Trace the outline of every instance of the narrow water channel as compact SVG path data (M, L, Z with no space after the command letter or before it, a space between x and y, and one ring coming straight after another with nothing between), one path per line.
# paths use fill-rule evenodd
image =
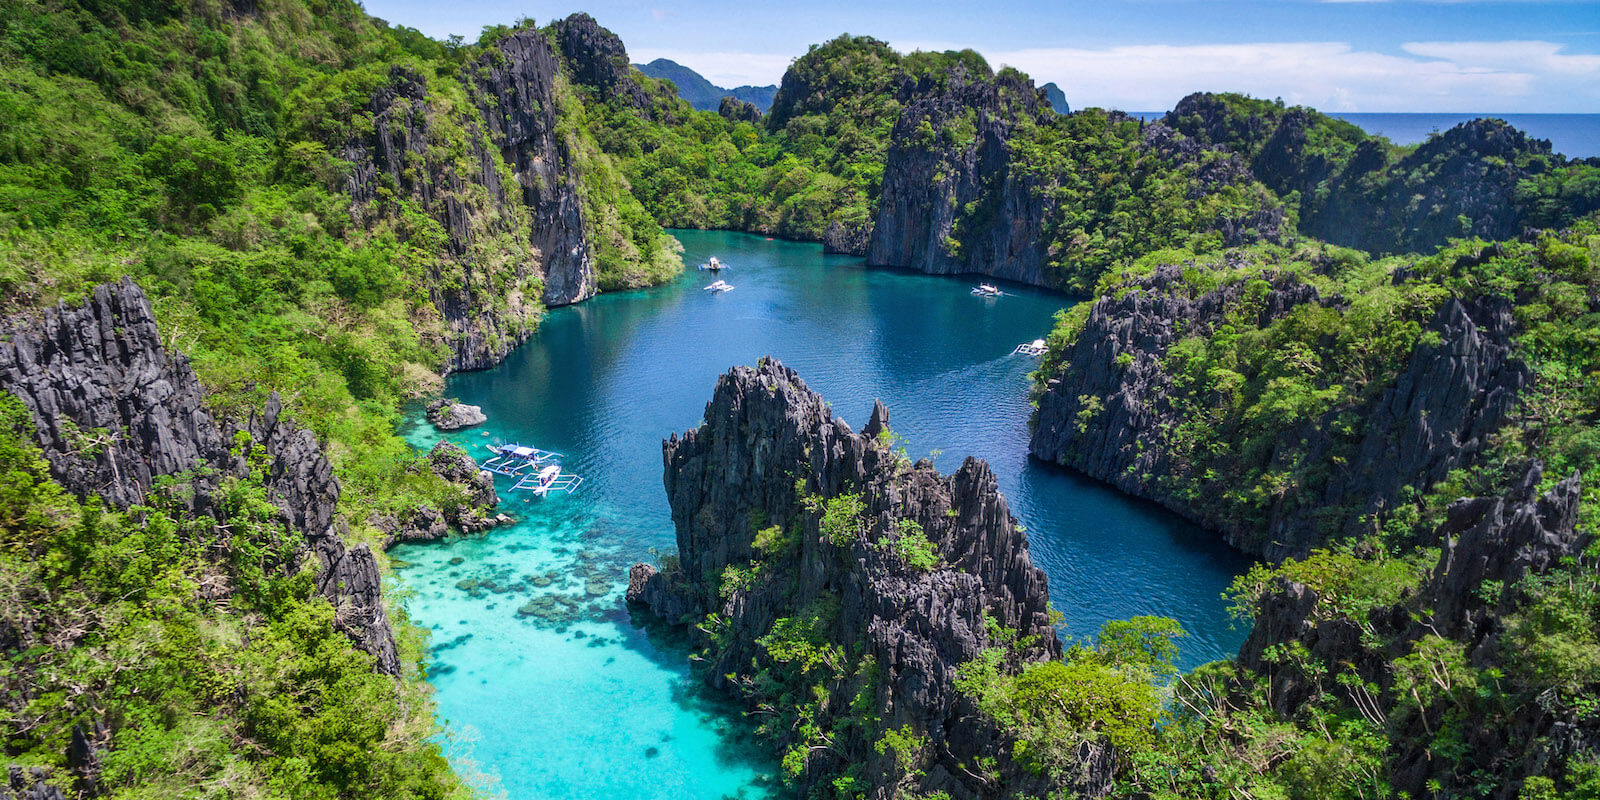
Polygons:
M875 397L889 405L892 426L914 458L934 453L941 469L953 469L968 453L990 460L1012 509L1028 531L1034 562L1048 571L1053 604L1065 614L1067 635L1089 635L1105 620L1141 614L1172 615L1186 627L1180 663L1187 668L1234 652L1244 634L1230 625L1219 593L1249 563L1210 534L1148 504L1027 457L1027 375L1037 361L1010 353L1016 344L1043 336L1069 297L1009 285L1000 299L971 296L968 281L865 267L859 258L824 255L818 246L723 232L677 231L691 271L667 287L605 296L548 314L539 333L494 370L453 376L446 392L485 409L488 425L449 436L480 457L485 443L500 437L564 453L563 467L586 478L576 494L540 502L511 495L501 506L522 520L514 526L446 544L397 547L406 610L432 634L438 709L457 735L451 753L457 764L492 776L510 800L762 797L772 769L737 720L693 689L683 649L632 626L621 599L628 565L674 545L674 534L662 485L661 438L698 425L718 374L770 354L796 369L855 428L865 422ZM732 266L717 277L692 268L712 254ZM439 437L424 425L409 433L414 445L427 448ZM737 287L719 295L700 289L718 277Z

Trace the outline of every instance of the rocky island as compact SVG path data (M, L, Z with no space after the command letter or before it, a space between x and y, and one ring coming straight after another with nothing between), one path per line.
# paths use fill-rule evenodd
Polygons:
M1004 737L957 688L957 667L998 646L997 634L1029 643L1015 652L1010 668L1059 656L1044 576L1029 560L1026 537L1011 516L986 463L969 458L949 477L894 451L887 410L879 403L860 433L854 432L791 370L768 358L754 368L736 368L719 379L702 427L664 441L665 483L677 530L678 556L661 571L647 564L635 565L627 598L671 623L695 625L704 651L700 668L712 685L776 715L763 729L785 751L784 766L801 788L835 785L841 779L889 796L892 790L974 797L1039 792L1046 784L1014 762ZM1099 787L1109 776L1090 769L1083 789Z
M1058 640L1045 580L988 464L969 458L948 476L902 454L881 404L857 433L790 370L770 360L722 376L700 426L663 444L664 482L679 551L633 571L627 600L691 636L696 679L742 705L791 790L823 798L1228 797L1562 800L1600 793L1600 614L1595 471L1600 468L1600 159L1575 160L1498 119L1472 120L1405 147L1309 108L1231 94L1194 93L1157 121L1065 104L1059 89L966 50L900 53L874 37L842 35L795 57L775 89L696 99L631 65L623 41L586 14L487 27L478 39L439 41L342 0L177 4L68 1L0 7L0 689L1 797L460 798L474 796L466 761L449 761L429 680L444 648L470 648L468 631L435 644L393 604L390 544L448 541L512 521L466 449L405 441L403 408L432 399L439 429L491 424L473 406L444 399L447 374L495 367L536 334L548 310L674 279L684 259L665 227L725 229L804 240L869 263L941 275L978 274L1070 293L1036 374L1032 455L1166 507L1259 558L1228 594L1249 635L1238 656L1178 674L1175 620L1110 620L1097 636ZM584 620L623 621L619 567L582 544L569 571L493 569L444 582L478 601L568 583L566 592L506 603L504 614L555 642ZM599 523L574 536L623 539Z

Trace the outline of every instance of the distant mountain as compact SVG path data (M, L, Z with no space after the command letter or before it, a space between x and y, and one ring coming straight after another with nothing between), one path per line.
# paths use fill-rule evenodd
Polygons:
M1058 113L1063 114L1071 113L1071 108L1062 90L1054 82L1048 82L1041 87L1046 93L1047 99L1052 108Z
M721 98L731 96L754 105L764 113L770 108L778 87L774 85L762 86L743 86L727 89L715 85L693 70L666 58L659 58L649 63L634 66L646 75L653 78L671 80L677 87L679 96L698 110L717 111Z

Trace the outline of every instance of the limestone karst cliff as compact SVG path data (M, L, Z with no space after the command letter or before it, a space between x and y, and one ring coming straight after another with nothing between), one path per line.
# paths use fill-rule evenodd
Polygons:
M945 70L905 81L895 99L904 109L894 125L884 163L882 192L864 251L869 263L905 267L936 274L975 273L1039 286L1085 292L1118 260L1186 242L1208 241L1225 246L1279 241L1293 232L1281 203L1255 181L1244 161L1220 148L1207 147L1160 124L1146 124L1118 112L1094 111L1065 116L1056 114L1030 79L1011 69L990 76L974 74L960 63Z
M1471 236L1494 240L1514 238L1530 227L1561 227L1595 209L1599 200L1590 193L1572 190L1582 179L1561 177L1569 169L1584 170L1584 164L1552 152L1551 142L1531 137L1500 119L1482 118L1460 123L1406 151L1345 121L1306 108L1230 94L1196 93L1183 98L1162 121L1205 146L1221 147L1240 156L1259 180L1281 196L1298 204L1300 232L1334 243L1378 253L1427 252L1454 238Z
M1048 285L1045 267L1047 243L1043 229L1054 204L1047 196L1049 189L1033 177L1013 172L1008 140L1024 116L1036 123L1049 111L1027 79L1013 73L992 79L969 75L958 64L949 76L928 76L902 90L904 109L894 129L886 162L883 190L867 253L870 263L907 267L934 274L977 272L1024 283Z
M165 349L145 294L130 281L98 286L85 303L11 317L0 323L0 389L19 397L30 411L52 475L73 493L92 501L96 496L121 509L142 502L160 479L189 472L187 501L194 515L218 515L220 481L227 476L249 476L264 483L283 523L303 535L307 554L319 564L283 564L282 569L317 568L317 590L339 610L335 624L375 658L378 671L396 675L401 667L392 629L383 605L378 564L367 545L346 545L346 524L337 511L341 486L313 434L284 419L277 396L246 419L218 419L206 404L206 394L184 356ZM252 460L249 450L258 448L265 461Z
M585 104L617 103L664 124L680 123L671 104L658 103L632 75L621 40L584 14L575 14L541 29L512 30L455 72L421 73L406 66L393 66L362 109L339 153L349 166L340 188L350 196L354 220L363 227L392 231L406 240L433 242L438 248L423 259L421 283L443 322L450 369L479 369L494 365L536 329L542 309L579 303L600 291L604 270L612 270L610 289L649 282L631 271L663 268L659 228L610 207L618 202L636 203L617 182L616 170L584 124Z
M1040 459L1073 467L1135 495L1152 499L1218 531L1239 548L1274 559L1305 553L1335 537L1374 525L1369 516L1399 505L1403 492L1428 489L1457 467L1466 466L1486 447L1489 435L1507 420L1529 372L1511 349L1512 320L1508 304L1487 299L1466 303L1444 300L1425 327L1431 341L1418 344L1382 391L1352 406L1343 404L1290 424L1266 452L1224 457L1230 467L1255 458L1265 471L1298 470L1308 477L1251 511L1219 499L1238 486L1241 474L1194 451L1180 433L1190 416L1191 382L1174 370L1177 343L1241 325L1259 329L1297 313L1344 308L1344 298L1321 296L1313 286L1295 277L1261 273L1266 284L1249 303L1250 281L1233 281L1201 294L1189 292L1181 266L1164 266L1120 292L1096 300L1081 331L1063 353L1060 365L1043 387L1030 449ZM1332 462L1339 468L1307 468Z
M345 146L341 157L351 165L345 184L357 222L374 228L398 213L389 200L404 197L440 225L442 252L435 254L423 283L446 328L453 370L491 366L536 329L543 302L555 305L565 298L537 292L541 280L561 287L569 267L561 260L545 258L542 249L550 244L548 225L537 232L521 190L512 180L486 134L487 123L441 99L429 84L448 79L432 78L395 66L366 108L372 119L370 131L353 137ZM453 135L461 136L457 149L439 147L439 142ZM550 186L571 192L571 179L552 182Z
M777 694L815 684L824 698L817 706L779 712L806 717L804 726L774 725L770 733L781 747L801 749L785 761L801 787L819 785L847 772L885 798L898 786L918 792L944 791L962 798L1038 792L1038 778L1011 763L1005 740L955 687L956 667L994 645L995 623L1034 643L1026 659L1055 658L1061 651L1050 622L1045 576L1029 560L1026 537L1010 515L987 463L969 458L950 476L940 475L927 461L913 463L892 449L887 412L880 403L860 433L855 433L791 370L770 359L753 368L737 367L719 379L702 427L664 442L665 483L677 531L678 557L663 571L636 565L628 597L671 622L699 626L706 681L753 704L784 704ZM890 728L921 743L906 765L878 743ZM974 774L967 767L989 757L1002 765L990 779ZM1086 791L1105 779L1105 764L1090 758ZM794 648L814 651L819 662L796 665Z
M1527 646L1530 608L1539 606L1540 579L1582 557L1592 538L1578 530L1581 476L1572 474L1541 494L1542 465L1534 462L1525 466L1520 483L1504 495L1462 498L1449 506L1445 521L1432 533L1441 551L1431 571L1413 593L1376 608L1351 610L1352 598L1282 579L1256 602L1254 626L1238 657L1237 668L1269 684L1273 710L1289 718L1325 692L1338 696L1395 729L1387 779L1395 791L1411 797L1443 797L1460 791L1503 800L1515 799L1529 778L1565 776L1571 766L1594 761L1600 724L1567 689L1537 685L1548 677L1530 673ZM1429 664L1445 688L1415 695L1403 680L1417 664ZM1498 675L1494 687L1475 692L1450 682L1478 674ZM1449 758L1438 756L1441 748L1450 748Z

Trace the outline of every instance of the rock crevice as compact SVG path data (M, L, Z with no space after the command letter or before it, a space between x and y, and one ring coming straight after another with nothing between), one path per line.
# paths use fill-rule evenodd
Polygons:
M1507 710L1467 708L1469 715L1494 714L1495 723L1461 725L1449 759L1437 758L1435 736L1461 699L1445 694L1425 701L1397 690L1395 663L1412 656L1429 639L1459 649L1473 669L1509 673L1518 659L1506 638L1508 623L1528 601L1521 579L1549 572L1582 554L1590 542L1577 528L1581 481L1575 473L1541 494L1542 467L1537 462L1529 464L1520 485L1500 496L1462 498L1451 505L1434 535L1443 544L1437 563L1415 593L1358 619L1324 608L1323 598L1308 586L1283 579L1256 603L1256 620L1238 658L1238 667L1268 682L1274 710L1288 718L1324 691L1383 716L1401 731L1389 756L1390 781L1398 794L1416 797L1449 796L1459 785L1464 763L1482 767L1471 775L1480 794L1484 785L1498 788L1482 796L1513 800L1526 777L1559 775L1570 760L1589 758L1600 746L1600 721L1571 704L1532 702ZM1290 664L1283 659L1286 644L1303 654ZM1351 686L1370 686L1357 698Z
M1239 305L1247 284L1238 280L1191 297L1179 266L1165 266L1120 294L1095 301L1082 331L1064 353L1058 375L1046 382L1029 448L1035 457L1074 468L1134 495L1153 500L1223 534L1232 545L1273 559L1302 554L1336 536L1355 534L1372 515L1397 506L1408 487L1426 490L1456 468L1471 465L1489 438L1511 415L1518 395L1529 379L1527 366L1514 356L1510 339L1514 323L1508 305L1485 300L1470 304L1448 299L1424 328L1438 339L1418 344L1394 381L1374 399L1352 409L1341 408L1300 425L1285 435L1270 459L1322 463L1342 448L1351 450L1345 469L1328 469L1320 481L1296 487L1271 501L1258 520L1211 501L1228 487L1199 473L1194 455L1170 443L1167 435L1184 421L1178 385L1164 364L1169 348L1184 338L1216 330ZM1341 298L1322 298L1313 287L1292 277L1262 274L1271 287L1260 300L1256 326L1266 326L1304 303L1338 307ZM1361 422L1353 439L1334 426L1334 415L1354 410Z
M266 474L258 476L281 515L281 522L303 534L306 550L320 561L318 589L338 610L337 625L375 659L378 671L398 675L400 665L393 632L383 607L378 564L366 546L347 547L345 523L337 514L340 486L314 434L284 419L277 395L247 421L217 420L205 404L206 395L186 358L163 347L148 299L131 280L97 286L83 306L61 306L0 321L0 389L16 395L31 412L39 442L54 478L82 499L100 498L120 509L143 502L160 477L189 472L186 500L192 513L219 516L215 501L223 475L248 476L252 460L231 448L241 434L266 454Z
M664 571L637 565L630 580L629 599L673 623L725 620L727 627L707 646L706 680L754 702L749 690L753 665L773 662L764 640L783 619L811 619L824 640L838 644L854 666L841 666L831 700L818 712L828 725L849 715L849 696L870 698L883 730L905 726L928 740L928 765L914 788L920 792L946 791L958 799L1003 793L962 769L979 758L997 757L1008 790L1040 790L1036 778L1013 765L996 729L955 688L956 667L992 646L990 620L1035 640L1029 659L1056 657L1061 651L1050 621L1045 575L1029 559L1026 537L1011 517L988 464L969 457L952 475L940 475L927 460L914 464L891 450L887 410L878 405L863 433L854 433L793 371L766 359L757 368L736 368L720 378L701 427L664 442L665 483L677 532L678 558ZM813 750L800 780L804 786L858 763L873 786L892 787L900 778L893 757L874 748L880 731L840 725L831 747ZM896 542L913 530L926 537L937 564L915 566ZM760 577L746 584L728 579L752 568Z

